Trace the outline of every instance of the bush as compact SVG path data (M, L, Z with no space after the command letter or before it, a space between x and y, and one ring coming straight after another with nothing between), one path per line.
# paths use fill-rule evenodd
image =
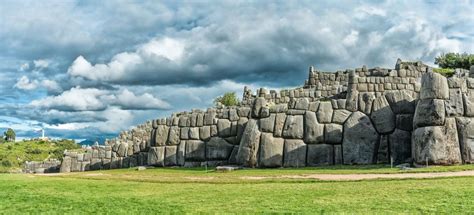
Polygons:
M216 106L219 102L220 103L226 106L233 106L238 105L239 101L238 100L235 92L228 92L221 96L217 97L214 101L214 102Z
M7 167L11 167L13 165L11 161L9 160L2 160L1 165L2 166Z
M465 53L461 54L457 53L446 53L448 54L443 54L435 58L435 64L439 65L439 67L444 68L449 68L453 69L457 68L461 68L469 70L470 66L474 65L474 54L469 54Z

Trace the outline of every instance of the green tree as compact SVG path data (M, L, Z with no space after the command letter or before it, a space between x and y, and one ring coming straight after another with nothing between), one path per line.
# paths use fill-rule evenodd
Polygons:
M435 58L435 64L439 65L439 67L444 68L451 68L449 69L461 68L469 70L472 65L474 65L474 54L469 54L465 53L461 54L457 53L447 53L439 56Z
M220 96L216 98L215 97L214 103L216 106L219 102L220 103L226 106L233 106L238 105L239 101L238 100L235 92L228 92L223 95L224 96Z
M4 132L4 137L7 142L14 142L16 138L16 135L13 129L9 128L8 127L7 131Z

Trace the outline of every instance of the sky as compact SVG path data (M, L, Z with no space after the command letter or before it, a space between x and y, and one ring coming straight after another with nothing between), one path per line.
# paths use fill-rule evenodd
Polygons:
M413 61L420 60L433 66L435 56L448 52L474 52L474 0L430 1L246 1L139 1L127 0L101 1L45 0L39 1L3 0L0 4L0 131L13 127L19 139L37 137L40 129L44 128L48 137L80 140L115 137L119 132L151 119L165 117L174 112L211 107L214 98L226 92L234 91L240 96L245 85L254 90L260 87L275 89L302 86L310 65L314 65L318 70L333 71L363 66L393 68L397 58Z

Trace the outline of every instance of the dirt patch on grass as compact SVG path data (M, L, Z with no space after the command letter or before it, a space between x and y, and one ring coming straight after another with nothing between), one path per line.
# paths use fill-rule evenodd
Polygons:
M293 175L269 176L270 177L262 176L252 176L240 177L241 179L248 180L254 180L277 179L314 179L326 181L355 181L359 180L382 179L396 179L419 178L432 178L449 177L453 177L474 176L474 171L473 170L469 171L451 172L427 173L411 173L389 174L315 174Z

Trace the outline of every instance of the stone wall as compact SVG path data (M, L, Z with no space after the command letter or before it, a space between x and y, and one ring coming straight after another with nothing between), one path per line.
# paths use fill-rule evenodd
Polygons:
M471 119L474 115L474 80L469 77L474 71L457 70L455 77L447 79L420 62L411 63L398 61L394 69L364 68L334 73L320 73L311 68L309 78L303 87L279 92L260 89L255 95L245 87L242 104L236 107L223 107L177 113L167 118L154 120L122 133L117 138L107 141L105 146L93 146L85 154L66 153L61 168L62 172L102 169L127 168L141 165L190 167L207 165L211 166L232 164L250 167L296 167L347 164L395 163L440 164L470 163L474 161L474 123ZM332 89L334 83L339 83L339 91Z
M24 165L23 172L26 173L56 173L60 171L61 161L54 159L50 159L52 160L42 161L26 161Z

